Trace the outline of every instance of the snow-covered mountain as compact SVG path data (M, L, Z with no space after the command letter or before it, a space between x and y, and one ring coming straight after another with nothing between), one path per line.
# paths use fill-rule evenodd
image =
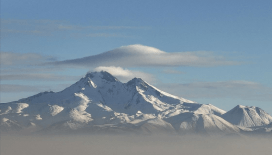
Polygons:
M270 115L260 108L256 107L251 107L239 105L237 106L223 115L222 117L226 120L235 125L237 125L243 127L251 127L268 125L268 124L272 123L272 118Z
M126 83L122 83L117 79L107 72L101 72L96 72L88 73L77 82L64 90L56 93L52 92L45 92L13 102L0 104L0 113L1 119L0 130L8 132L12 131L45 132L72 132L109 132L150 133L159 132L182 133L203 133L207 134L218 133L239 133L240 129L235 125L247 124L243 126L253 126L250 124L235 122L238 119L244 120L243 116L246 112L233 110L227 113L223 110L211 105L200 104L186 99L169 94L158 89L139 78L135 78ZM254 116L251 111L250 119L255 121L255 118L262 125L272 122L271 116L258 108L255 108L259 117L253 118Z

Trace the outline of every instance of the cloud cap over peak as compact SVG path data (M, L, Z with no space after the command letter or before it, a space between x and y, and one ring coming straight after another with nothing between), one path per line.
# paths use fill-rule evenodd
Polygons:
M232 61L227 61L224 57L220 56L215 56L210 52L206 52L202 51L198 52L178 52L168 53L160 50L156 48L142 45L138 44L134 44L136 45L122 46L107 52L96 55L75 59L66 60L62 61L54 62L55 65L67 66L79 66L88 67L109 66L132 67L143 67L147 66L151 67L162 66L186 66L205 67L225 65L235 65L239 63Z

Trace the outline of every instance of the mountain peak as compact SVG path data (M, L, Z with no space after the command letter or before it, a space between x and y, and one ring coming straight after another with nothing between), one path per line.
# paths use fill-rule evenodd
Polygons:
M119 81L118 79L113 76L109 73L105 71L101 71L99 72L88 72L85 76L84 78L99 79L103 79L110 82L114 82Z
M250 106L237 105L237 106L223 115L223 118L233 124L245 127L249 127L266 125L272 122L272 117L267 113L265 111L258 107L253 106L249 107Z
M261 109L259 107L251 106L238 105L234 108L232 109L256 109L254 110L259 109Z
M129 86L135 86L144 85L144 87L147 83L140 78L135 78L137 77L134 78L126 83L128 87Z
M241 109L239 108L243 109L247 107L247 106L242 105L238 105L233 109L236 109L238 108Z

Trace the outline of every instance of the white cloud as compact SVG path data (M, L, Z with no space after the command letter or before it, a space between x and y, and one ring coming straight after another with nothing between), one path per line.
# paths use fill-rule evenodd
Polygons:
M264 86L258 83L253 82L249 81L223 81L221 82L197 82L182 84L174 83L176 84L164 84L157 86L159 88L173 94L190 99L203 98L231 98L235 99L236 98L248 100L272 100L272 89Z
M123 46L119 48L106 52L96 55L81 58L62 61L56 62L53 64L64 66L80 66L87 67L110 66L133 67L144 67L148 66L152 67L173 66L189 66L204 67L226 65L235 65L239 63L227 60L221 56L216 56L209 52L182 52L168 53L160 50L156 48L137 44L135 45Z
M126 82L134 78L134 77L141 78L146 81L151 83L157 80L155 78L152 74L145 73L140 71L136 71L120 68L122 67L109 66L111 67L101 66L100 66L96 68L95 67L94 71L106 71L108 72L119 79L120 81L125 82Z

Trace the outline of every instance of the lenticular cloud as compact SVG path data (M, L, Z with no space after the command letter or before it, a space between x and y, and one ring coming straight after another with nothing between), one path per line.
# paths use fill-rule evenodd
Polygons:
M72 66L94 67L103 66L109 66L132 67L142 67L147 66L151 67L158 66L198 66L196 67L205 66L232 65L236 65L236 62L225 60L225 58L221 56L215 56L210 52L178 52L168 53L160 50L156 48L137 44L135 45L123 46L119 48L114 49L110 51L99 54L86 57L55 62L53 63L56 65L67 66L65 65Z

